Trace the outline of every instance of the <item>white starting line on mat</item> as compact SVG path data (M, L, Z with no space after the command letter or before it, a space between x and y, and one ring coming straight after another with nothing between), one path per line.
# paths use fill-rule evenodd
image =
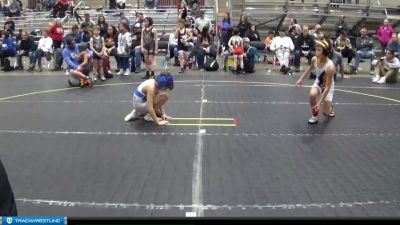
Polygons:
M248 205L244 204L230 205L205 205L163 204L151 204L129 203L92 202L70 201L49 200L41 199L18 198L16 201L21 204L34 204L51 206L72 207L106 208L119 208L123 209L130 208L142 209L157 210L180 209L181 210L190 209L213 210L225 210L242 209L240 210L255 209L261 210L270 209L274 210L281 209L286 210L299 209L322 208L339 208L360 206L381 205L395 205L400 204L400 201L396 200L363 201L328 203L301 203L279 204L258 204ZM186 212L186 215L192 216L195 215L197 216L196 212Z
M215 101L205 99L201 101L196 100L194 101L183 100L179 101L179 100L170 101L170 103L202 103L200 102L211 104L259 104L282 105L309 105L309 102L284 101ZM28 103L32 104L45 103L132 103L132 100L97 100L99 101L93 100L3 100L5 101L0 101L0 103ZM400 103L385 103L363 102L334 102L335 105L355 105L362 106L360 105L371 106L400 106Z
M26 134L49 135L98 135L121 136L197 136L200 134L203 136L229 136L252 137L322 137L326 136L347 137L396 137L400 136L400 133L394 132L378 132L370 133L356 132L348 133L344 132L336 133L227 133L229 132L221 133L207 133L205 129L201 129L197 132L127 132L105 131L51 131L29 130L0 130L0 134Z

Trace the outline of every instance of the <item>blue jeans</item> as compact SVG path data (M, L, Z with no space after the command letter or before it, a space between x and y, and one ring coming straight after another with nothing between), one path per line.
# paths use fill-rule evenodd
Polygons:
M43 50L41 49L37 49L34 53L32 57L31 64L35 65L37 61L37 63L39 68L42 68L42 58L44 55L45 54Z
M374 70L373 69L372 62L375 57L375 55L373 51L372 50L370 51L357 51L356 54L355 64L354 65L355 69L357 69L359 68L359 64L361 59L370 59L370 71Z
M142 54L140 45L139 47L138 45L135 49L135 65L136 71L140 71L141 64L142 58Z
M22 58L23 56L27 56L30 60L29 64L32 64L32 58L33 52L24 52L24 54L20 55L18 53L17 58L17 63L18 67L22 68L23 67L22 62Z

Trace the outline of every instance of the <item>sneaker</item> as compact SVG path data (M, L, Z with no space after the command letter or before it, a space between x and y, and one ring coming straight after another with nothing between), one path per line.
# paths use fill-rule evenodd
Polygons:
M129 114L125 116L124 120L125 122L129 122L129 121L138 119L139 117L138 112L137 114L135 109L133 109Z
M179 73L182 74L186 73L185 72L185 69L183 68L182 67Z
M386 77L382 77L379 79L380 80L376 82L380 84L385 84L386 82Z
M295 72L300 72L300 67L296 67L295 70Z
M372 82L375 83L376 83L380 80L380 76L374 76L376 77L372 78Z
M101 81L105 81L106 79L104 75L100 75L100 79Z
M153 122L153 120L150 115L150 114L147 113L144 117L144 120L151 122Z
M354 74L358 74L359 73L358 69L355 69L354 72Z
M136 68L135 71L135 73L140 73L140 69L138 68Z
M42 67L39 67L38 70L38 72L42 72Z
M370 71L370 74L373 75L375 74L374 71Z
M130 71L128 70L127 69L123 75L125 76L129 76L130 75Z
M151 71L150 76L150 78L155 78L154 71Z
M309 124L314 125L312 124L317 124L318 122L318 116L312 116L308 121Z
M117 74L116 72L116 75L121 76L124 72L123 68L122 70L121 68Z
M35 67L34 65L30 65L28 69L28 71L33 71Z
M150 75L149 70L148 72L147 70L145 75L140 78L144 79L149 79L150 77Z
M97 76L94 76L93 80L96 82L97 80Z
M113 74L111 70L109 70L106 72L110 75L112 75Z

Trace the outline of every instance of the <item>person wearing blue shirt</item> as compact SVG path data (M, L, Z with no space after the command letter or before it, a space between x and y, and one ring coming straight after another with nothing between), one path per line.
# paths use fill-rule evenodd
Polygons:
M400 34L400 32L398 36L395 32L394 34L393 32L392 39L389 43L387 47L387 49L390 49L394 51L395 52L395 56L400 60L400 39L399 41Z
M257 49L251 46L250 45L250 39L246 37L243 40L243 45L245 54L244 55L244 71L247 73L251 73L255 72L255 68L254 70L255 64L255 58L257 53Z
M3 67L5 58L15 56L17 52L16 49L16 47L8 31L3 31L2 34L2 38L0 54L0 66Z
M68 81L71 86L78 86L83 87L86 85L90 85L91 87L93 83L90 77L84 74L85 72L85 68L79 64L78 59L80 52L77 46L76 45L75 41L71 36L64 38L67 40L65 40L67 45L63 50L63 58L67 65L67 66L69 81ZM81 64L83 64L87 63L85 59L83 63Z

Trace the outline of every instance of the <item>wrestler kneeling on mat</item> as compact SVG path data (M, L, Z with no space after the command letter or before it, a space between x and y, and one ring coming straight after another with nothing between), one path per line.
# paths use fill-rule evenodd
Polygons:
M320 41L316 41L315 45L316 49L316 55L312 59L311 65L308 67L304 73L299 79L296 84L297 86L301 86L303 82L304 77L312 72L316 75L315 81L311 88L310 93L310 104L312 113L312 117L308 121L309 124L315 124L318 122L318 118L319 110L322 103L323 105L323 114L328 117L333 117L335 116L332 102L334 90L334 74L336 70L333 62L329 58L331 54L331 49L330 42L324 39ZM320 97L317 102L318 95Z
M88 76L91 70L87 68L90 67L90 55L85 51L80 51L76 45L75 41L71 36L66 37L66 42L67 46L63 49L63 57L68 67L68 83L72 86L84 87L86 85L92 86L93 80Z
M168 101L169 97L168 93L166 93L167 89L172 90L174 86L174 82L173 77L169 72L163 72L154 79L149 79L141 83L134 92L133 99L133 110L127 115L126 115L124 120L127 122L136 119L138 119L144 116L144 119L148 121L153 121L159 125L168 125L168 120L172 119L165 113L164 106L167 101Z

